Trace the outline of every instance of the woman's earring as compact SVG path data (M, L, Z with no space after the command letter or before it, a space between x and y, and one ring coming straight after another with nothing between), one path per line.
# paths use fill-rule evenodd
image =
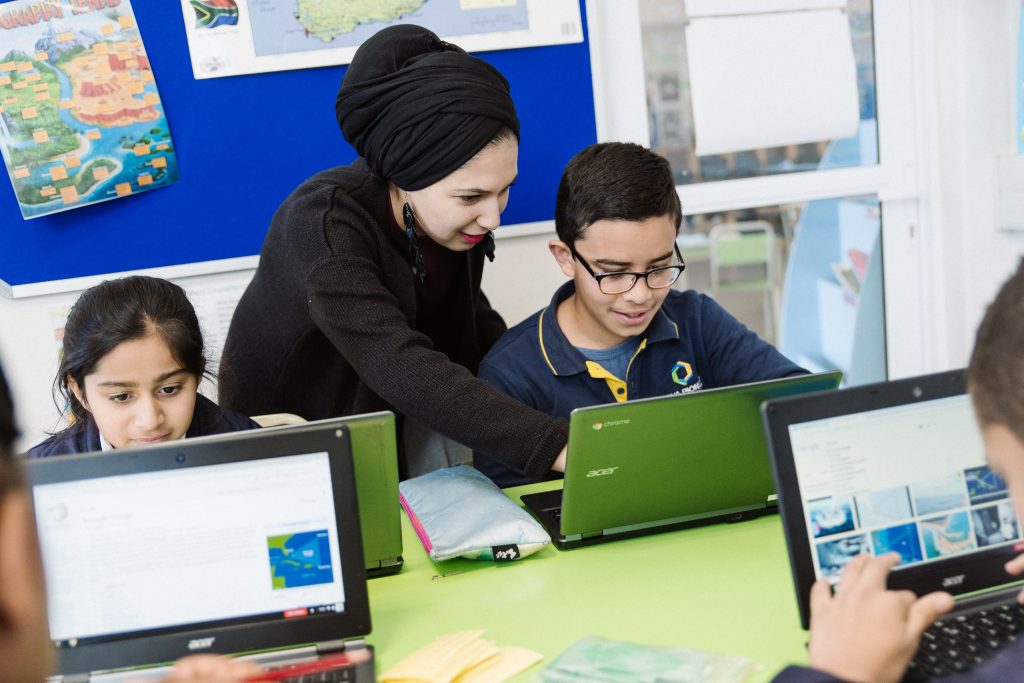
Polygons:
M495 257L495 241L492 232L487 232L484 237L483 244L483 249L484 253L490 262L493 262Z
M426 272L419 247L418 240L415 229L415 222L412 210L408 202L405 202L402 209L403 219L406 234L409 244L410 255L412 260L412 271L414 275L418 276L421 283L425 283Z

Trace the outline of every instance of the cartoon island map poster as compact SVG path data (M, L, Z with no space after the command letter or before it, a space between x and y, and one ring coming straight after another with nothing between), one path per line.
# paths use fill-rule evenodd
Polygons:
M414 23L429 28L443 38L471 52L582 42L582 25L578 0L181 0L194 77L198 79L350 63L357 46L382 28L399 23Z
M178 180L178 164L153 74L129 0L21 0L0 5L0 148L24 218L33 218L168 185Z

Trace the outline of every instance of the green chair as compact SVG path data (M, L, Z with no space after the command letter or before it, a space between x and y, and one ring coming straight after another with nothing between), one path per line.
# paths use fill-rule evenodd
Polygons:
M716 224L709 232L708 254L710 273L710 293L714 298L725 292L762 292L765 336L769 341L776 342L780 304L778 240L771 224L765 220Z

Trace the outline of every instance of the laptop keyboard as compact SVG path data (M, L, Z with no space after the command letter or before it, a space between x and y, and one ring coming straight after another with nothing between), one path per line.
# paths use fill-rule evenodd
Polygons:
M364 651L357 661L352 661L347 654L330 655L314 661L292 664L269 669L264 675L252 680L273 681L279 683L335 683L363 681L372 681L373 677L372 657ZM362 676L359 672L361 668L366 670Z
M352 682L356 680L355 676L356 668L352 667L340 668L316 673L278 679L282 683L337 683Z
M1024 632L1024 607L1013 602L939 620L924 633L920 646L904 678L907 683L927 680L958 672L967 671L993 654L996 650L1013 641Z

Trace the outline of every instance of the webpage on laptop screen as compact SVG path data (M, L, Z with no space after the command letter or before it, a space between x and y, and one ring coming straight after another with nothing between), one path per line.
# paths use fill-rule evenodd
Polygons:
M344 609L344 596L328 453L298 455L34 486L33 492L47 583L51 638L59 646L70 647L120 634L234 620L296 617Z
M1012 543L1021 538L1021 528L1003 481L985 466L983 445L967 395L790 425L790 437L816 575L837 582L844 564L856 554L898 552L901 557L898 569Z

